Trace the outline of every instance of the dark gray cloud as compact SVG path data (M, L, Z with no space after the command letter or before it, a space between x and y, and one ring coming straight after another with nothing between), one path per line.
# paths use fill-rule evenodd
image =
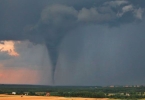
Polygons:
M1 52L0 55L0 60L7 60L13 57L11 56L6 52ZM0 51L1 51L1 50L0 49Z
M121 0L118 6L117 3L113 4L117 6L117 9L115 10L111 7L113 3L112 2L118 2L116 1L94 0L89 1L87 0L74 1L62 0L61 1L57 0L52 1L48 0L44 0L40 2L39 0L30 0L32 1L24 0L13 0L15 1L7 0L2 0L0 8L1 16L0 15L1 21L0 27L1 29L1 40L10 39L14 39L18 40L31 38L29 39L33 40L32 39L36 41L38 36L43 38L46 37L46 32L50 31L67 31L77 26L80 22L87 23L101 23L105 22L112 23L117 23L117 24L128 21L133 21L134 19L133 17L126 15L124 10L123 12L121 5L125 6L133 4L131 2L136 3L134 0L127 3L123 3ZM138 13L140 12L141 13L142 12L138 2L137 9L136 6L131 11L138 14L139 15L135 15L139 17L142 15ZM39 29L34 31L34 33L25 32L22 30L26 30L34 26ZM117 12L121 16L120 18L116 18L116 17ZM129 10L125 11L129 12ZM43 33L39 33L43 31ZM32 34L35 34L35 38L34 35Z
M125 84L123 85L130 84L143 84L142 78L144 78L140 76L144 76L144 53L144 47L145 49L144 42L144 35L143 31L145 31L143 28L144 24L144 20L141 24L133 23L127 25L119 26L121 27L110 28L106 26L94 26L84 27L86 28L81 30L83 30L83 36L81 37L77 37L80 38L75 40L79 43L79 47L76 47L76 45L69 46L74 38L76 37L69 37L69 42L67 39L67 43L65 43L63 48L66 48L60 52L64 52L60 59L63 63L61 64L57 70L58 73L56 79L57 77L57 82L60 84L65 84L65 82L69 80L68 84L90 85L94 83L98 85L108 85L115 84L120 85ZM67 52L71 53L71 55L67 56L69 55L64 56L67 50L70 50ZM69 56L71 56L71 60L68 60ZM71 49L76 52L69 52L72 50ZM81 42L83 38L84 42ZM76 51L80 51L77 54ZM82 56L78 56L79 53ZM72 70L69 73L68 70ZM69 77L65 76L67 75L71 76ZM67 47L65 47L66 44ZM73 38L72 40L70 39ZM72 66L70 67L67 66Z
M86 71L88 76L83 81L85 82L90 76L95 77L103 75L101 74L95 74L94 70L100 69L100 72L106 72L110 74L110 77L114 77L105 66L108 64L116 66L123 69L125 67L121 67L122 64L119 65L114 62L114 60L119 63L121 62L125 64L123 65L126 66L130 63L126 63L124 62L132 60L130 56L136 53L135 56L143 54L143 52L140 47L141 45L137 46L140 42L134 42L136 37L133 36L137 33L140 32L141 35L138 35L138 38L141 38L142 33L144 29L135 28L133 32L131 28L137 27L138 26L132 23L144 23L143 18L144 20L144 4L143 6L144 1L128 0L81 0L77 1L63 0L28 0L2 0L0 3L0 40L28 40L34 43L45 44L48 50L52 64L52 77L54 82L54 75L57 68L61 65L68 66L68 72L75 65L74 72L75 72L77 68L81 71L82 68L82 74ZM126 45L128 46L132 45L141 50L141 54L137 53L131 49L133 52L128 51L130 50L129 46L126 51L121 51L122 54L117 57L118 60L115 59L119 51L119 48L123 49ZM63 55L68 54L63 58L69 58L64 62L59 60L59 53L65 48ZM84 40L84 34L92 34L91 38ZM119 32L122 31L118 28L127 25L133 27L127 29L123 27L122 33ZM107 31L103 31L99 29L97 30L94 28L88 28L89 27L94 27L98 26L103 29ZM93 60L103 62L96 65L95 66ZM76 76L81 76L77 78L79 79L73 78L75 80L79 80L82 76L76 72ZM104 74L101 80L100 84L107 78ZM74 40L68 40L65 38L69 38L74 36ZM121 39L121 37L126 38L130 38L129 41ZM86 48L86 43L90 43L90 47ZM90 39L97 36L96 40L92 40ZM63 49L64 44L68 45L69 48L64 47ZM91 80L91 84L94 84L95 80ZM131 34L127 33L128 29L130 30ZM65 82L65 80L60 80L60 84L61 82ZM116 46L111 48L107 45L114 46ZM85 28L87 28L87 33L85 32ZM91 65L90 69L86 67ZM93 72L89 77L89 73ZM115 34L110 32L115 31ZM59 72L57 69L57 76ZM81 83L73 83L76 84L82 84ZM82 63L85 61L84 66ZM91 45L92 43L97 45ZM126 61L121 59L127 59ZM115 71L114 68L113 66L113 71ZM114 27L117 29L112 29ZM69 44L63 42L65 41ZM76 60L73 62L74 58ZM67 64L66 62L71 62ZM93 63L90 65L91 61ZM108 34L105 32L108 31ZM89 52L84 51L88 50ZM85 59L82 57L86 57ZM122 35L115 35L120 34ZM91 50L94 49L94 51ZM55 78L58 79L58 77Z

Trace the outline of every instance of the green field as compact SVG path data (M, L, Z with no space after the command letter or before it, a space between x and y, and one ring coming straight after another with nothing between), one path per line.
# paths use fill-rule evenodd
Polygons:
M11 96L12 96L12 92L16 92L17 95L26 95L26 92L28 96L44 96L47 94L45 93L50 93L50 96L56 96L69 98L72 97L90 98L101 98L118 99L122 99L129 100L129 99L133 100L140 99L144 99L145 97L145 88L144 86L136 87L126 87L120 86L114 87L110 87L92 86L54 86L36 85L8 85L2 84L4 85L0 85L0 94L7 94Z

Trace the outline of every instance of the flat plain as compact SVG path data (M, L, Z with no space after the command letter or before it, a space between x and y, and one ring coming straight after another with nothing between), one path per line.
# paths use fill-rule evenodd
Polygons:
M4 94L0 95L0 100L111 100L107 98L82 98L68 97L63 97L49 96L22 96L21 98L21 95L7 95Z

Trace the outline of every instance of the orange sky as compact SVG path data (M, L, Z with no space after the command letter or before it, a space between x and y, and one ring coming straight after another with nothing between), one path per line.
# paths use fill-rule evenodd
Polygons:
M25 84L23 83L32 84L37 84L40 78L39 79L40 74L39 76L40 72L38 70L30 69L26 67L22 66L24 67L18 67L12 68L14 67L8 67L4 65L3 66L4 62L10 63L9 62L9 60L12 60L10 59L6 60L7 61L1 61L0 64L0 83L3 84ZM3 43L1 44L0 45L0 52L5 52L9 54L11 56L18 56L20 55L16 52L15 47L15 43L19 41L0 41L1 42Z
M0 83L3 84L25 84L23 83L32 84L37 84L39 80L39 76L40 76L38 71L36 70L25 69L25 68L10 69L6 68L8 69L2 68L0 70Z
M14 46L15 42L13 41L0 41L4 43L5 44L0 44L0 51L3 52L7 52L9 55L14 56L19 56L19 54L15 51L15 47Z

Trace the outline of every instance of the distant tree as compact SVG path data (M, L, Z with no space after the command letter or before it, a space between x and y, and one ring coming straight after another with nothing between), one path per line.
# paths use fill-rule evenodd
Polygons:
M29 95L33 95L31 96L35 95L35 92L30 91L29 94Z
M104 98L105 97L105 93L100 91L99 93L98 91L96 96L99 98Z

